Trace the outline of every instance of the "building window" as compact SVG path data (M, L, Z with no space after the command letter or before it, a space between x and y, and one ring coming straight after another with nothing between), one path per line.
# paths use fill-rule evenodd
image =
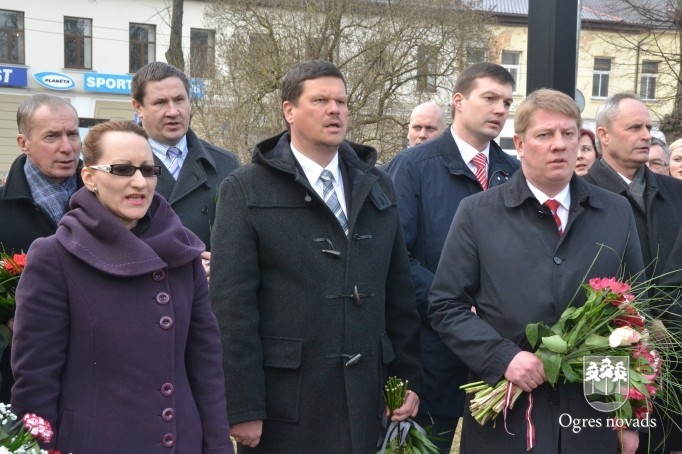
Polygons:
M0 62L5 63L20 64L24 65L24 13L20 12L4 10L0 10Z
M501 65L508 70L513 77L516 83L514 93L516 93L519 82L518 78L520 69L520 57L521 53L512 51L503 51L501 58Z
M147 63L155 61L155 25L139 24L131 23L129 26L129 72L134 73Z
M213 73L214 65L214 36L215 32L213 30L195 29L190 29L190 76L198 78L211 78Z
M417 90L420 92L435 92L437 89L436 81L437 65L437 49L433 46L424 45L419 47L417 75Z
M92 69L92 19L69 17L64 17L64 66L67 68L88 69Z
M649 61L642 61L642 71L640 89L640 96L646 100L656 100L656 88L659 62Z
M595 58L594 63L593 84L592 97L599 98L604 98L608 97L609 80L611 68L611 59L607 58Z

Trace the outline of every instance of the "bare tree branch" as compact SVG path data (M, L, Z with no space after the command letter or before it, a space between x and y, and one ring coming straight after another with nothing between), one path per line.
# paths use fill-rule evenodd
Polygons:
M350 118L349 139L374 146L380 151L380 157L384 162L403 147L407 117L414 106L427 100L441 101L447 106L456 75L467 63L467 47L481 49L483 58L493 46L490 29L492 14L477 9L478 3L442 0L401 1L362 0L211 0L205 12L207 27L216 30L216 76L205 84L202 98L195 103L193 122L207 139L234 149L243 161L249 161L253 144L284 129L279 90L280 78L296 62L309 59L332 60L348 79Z

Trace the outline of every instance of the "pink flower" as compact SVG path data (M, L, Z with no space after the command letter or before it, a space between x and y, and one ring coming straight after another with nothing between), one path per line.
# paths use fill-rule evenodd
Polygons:
M619 294L624 294L630 289L630 285L624 282L618 281L614 278L594 278L590 279L589 284L594 290L598 291L602 290L607 289L611 292Z
M646 396L634 387L630 387L629 392L628 399L631 400L645 400Z
M50 423L46 420L32 413L26 413L23 418L23 422L26 429L31 435L40 439L44 443L49 443L53 436L53 432Z
M651 384L645 384L646 389L649 395L650 396L654 396L656 393L658 389L654 386Z
M636 418L641 420L646 419L647 419L647 417L650 413L650 409L645 406L641 406L636 408L634 414Z
M614 318L614 325L621 327L625 326L634 327L644 327L645 322L643 317L639 315L622 315Z

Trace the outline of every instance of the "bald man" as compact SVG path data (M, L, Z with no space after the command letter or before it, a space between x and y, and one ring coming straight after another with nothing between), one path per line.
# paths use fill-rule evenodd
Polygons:
M421 143L425 141L439 136L445 129L447 125L444 111L439 105L434 102L426 102L415 107L411 113L407 137L410 147Z

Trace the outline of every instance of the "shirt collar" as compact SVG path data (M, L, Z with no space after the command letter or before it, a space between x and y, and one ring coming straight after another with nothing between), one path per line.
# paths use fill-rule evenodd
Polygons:
M486 157L486 161L489 162L489 155L490 143L487 144L484 150L480 151L456 135L454 131L454 126L451 126L450 129L461 156L464 162L469 165L473 159L477 154L482 152Z
M338 161L338 151L335 153L333 158L329 164L324 168L316 162L309 158L298 150L296 148L292 143L291 146L291 151L303 170L310 184L314 186L319 178L323 170L329 170L333 175L336 182L340 182L341 176Z
M148 141L153 153L164 162L166 159L166 152L170 146L161 143L149 137ZM187 150L187 139L185 134L176 145L172 145L179 150L180 150L183 157L186 156Z
M565 209L568 210L570 207L570 182L555 196L551 198L555 200ZM526 179L526 183L533 194L540 203L543 204L550 199L550 197L533 185L530 181Z

